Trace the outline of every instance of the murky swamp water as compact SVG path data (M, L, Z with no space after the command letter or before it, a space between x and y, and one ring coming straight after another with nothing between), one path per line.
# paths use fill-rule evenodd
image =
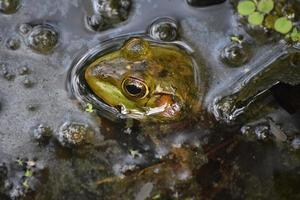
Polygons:
M237 1L227 1L213 5L199 7L190 5L184 0L119 0L122 9L115 11L104 8L106 14L96 15L103 8L94 6L109 1L59 0L47 1L19 0L0 0L0 199L68 200L121 199L164 199L300 199L300 112L300 87L300 61L299 44L287 44L275 33L263 33L258 30L250 30L239 17L235 10ZM128 38L138 36L161 44L181 46L197 65L196 71L202 110L195 119L192 115L188 122L183 120L172 125L156 123L144 124L134 120L112 118L112 113L97 108L96 103L104 103L93 97L85 90L74 94L74 87L82 89L80 79L75 79L79 72L73 70L81 62L86 63L92 54L99 56L103 50L117 51ZM150 26L161 20L176 24L175 36L165 37L151 32ZM232 44L232 36L242 36L246 43L246 48ZM300 1L293 0L296 16L295 21L299 23ZM238 49L239 56L232 59L232 45ZM12 4L11 11L5 7L8 1ZM89 109L88 103L94 104Z

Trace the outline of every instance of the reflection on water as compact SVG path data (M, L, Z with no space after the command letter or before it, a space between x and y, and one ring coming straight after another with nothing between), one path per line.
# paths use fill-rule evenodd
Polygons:
M299 47L267 27L252 27L235 10L238 1L227 1L137 0L45 1L0 0L0 199L30 199L43 200L72 199L76 200L95 199L252 199L299 199L300 170L299 139L300 120L299 91L300 78ZM119 101L114 95L107 95L97 99L84 80L83 74L85 69L82 64L119 50L127 39L133 36L143 37L156 44L178 46L193 58L196 67L193 72L200 91L193 94L198 101L190 101L192 109L185 118L168 123L155 123L127 118L110 104L105 103L104 98ZM277 11L269 15L288 14L296 26L299 21L299 1L293 0L275 1ZM184 77L181 62L178 58L171 59L166 56L173 65L156 72L162 62L156 62L151 72L165 78L170 71L178 77ZM168 98L179 91L182 79L178 81L156 103L174 102L176 98ZM130 79L127 91L139 98L140 85ZM141 63L135 63L136 68L141 67ZM152 77L157 84L157 77Z

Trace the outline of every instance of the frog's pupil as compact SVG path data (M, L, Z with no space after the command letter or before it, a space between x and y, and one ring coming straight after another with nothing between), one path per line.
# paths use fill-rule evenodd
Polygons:
M128 92L129 93L132 95L139 95L142 91L142 89L141 88L136 86L137 85L129 84L127 86L126 84L126 89Z

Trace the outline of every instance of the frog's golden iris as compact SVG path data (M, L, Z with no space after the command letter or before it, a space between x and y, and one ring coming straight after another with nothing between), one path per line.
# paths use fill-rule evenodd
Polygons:
M189 55L179 48L172 45L163 45L140 38L133 38L125 42L120 50L109 53L99 58L87 67L85 71L85 79L92 92L107 104L118 109L127 116L135 119L166 122L180 120L193 110L192 106L196 101L198 93L198 89L194 80L193 62Z

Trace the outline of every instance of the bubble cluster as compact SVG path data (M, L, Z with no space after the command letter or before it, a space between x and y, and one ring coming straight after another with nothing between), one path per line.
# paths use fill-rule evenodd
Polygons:
M129 14L131 6L131 0L93 0L94 14L86 17L86 22L87 26L90 30L97 31L102 31L112 27L128 19Z
M48 24L44 24L42 25L37 25L33 27L31 32L27 35L26 40L26 42L27 46L33 50L38 53L45 54L49 53L55 48L58 43L59 38L59 34L58 33L54 27Z
M169 18L162 18L157 20L151 25L149 32L150 36L154 39L164 41L172 41L176 40L178 33L178 27L177 22Z
M16 12L17 12L17 11L21 6L21 1L19 0L0 0L0 13L8 14L12 14Z
M74 122L65 122L60 128L57 134L57 138L61 145L69 147L80 146L91 143L94 136L94 132L88 125L80 123Z
M240 66L244 64L249 60L251 53L249 48L245 45L237 43L233 43L229 45L222 49L221 54L220 56L222 61L227 64L234 67Z

